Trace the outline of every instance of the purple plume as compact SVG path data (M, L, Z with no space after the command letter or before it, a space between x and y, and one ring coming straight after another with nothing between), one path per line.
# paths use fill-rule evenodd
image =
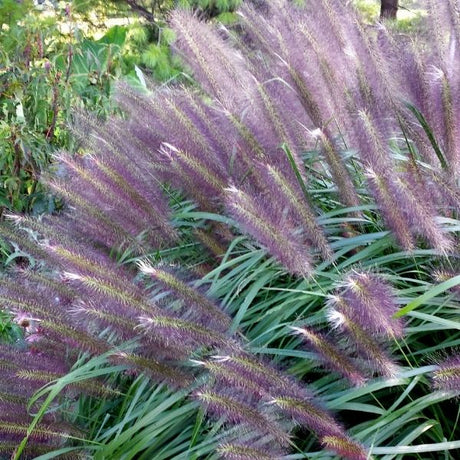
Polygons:
M292 225L284 214L282 209L277 209L275 203L268 197L256 197L234 187L230 187L227 193L227 209L247 232L267 248L269 252L279 260L289 272L303 276L308 276L312 269L308 249L303 243L299 235L294 233ZM267 200L267 206L263 202Z
M460 394L460 354L458 353L449 357L443 361L438 364L438 368L433 372L433 379L434 387L439 390L447 391L452 392L456 394Z

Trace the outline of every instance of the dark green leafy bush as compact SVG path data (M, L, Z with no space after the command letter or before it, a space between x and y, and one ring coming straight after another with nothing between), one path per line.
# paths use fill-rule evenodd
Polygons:
M40 180L42 173L49 170L54 153L61 149L73 150L75 142L69 131L73 111L79 108L89 110L104 118L115 110L111 101L112 82L123 74L131 75L136 79L135 64L129 58L128 28L124 26L114 26L98 39L85 38L83 32L79 30L78 19L68 7L51 9L44 12L33 6L32 2L14 2L3 3L0 12L0 45L0 111L0 209L34 213L51 212L55 211L55 200L43 190ZM173 73L168 63L169 52L163 50L167 64L156 66L165 78L170 78Z

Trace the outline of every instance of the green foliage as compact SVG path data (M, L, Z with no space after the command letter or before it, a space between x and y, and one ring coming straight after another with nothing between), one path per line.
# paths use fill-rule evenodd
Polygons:
M48 142L50 138L60 134L56 124L53 120L55 113L52 108L60 78L55 70L46 67L49 63L46 56L49 47L54 47L54 42L46 43L43 31L48 28L52 36L55 30L49 20L36 21L28 12L27 5L11 1L10 10L1 12L0 21L4 23L10 21L9 27L2 27L0 34L1 53L0 58L0 109L2 113L0 124L0 184L0 205L19 211L25 210L32 211L35 205L43 207L43 199L37 186L37 180L43 167L48 161ZM17 23L13 18L20 15L23 19Z
M444 392L433 392L430 383L432 373L436 368L431 362L439 352L454 349L460 345L460 331L455 311L458 301L447 289L459 285L458 276L440 286L432 280L431 270L441 260L435 250L416 250L408 257L407 252L399 252L386 231L382 231L372 205L361 206L362 218L352 220L347 216L358 210L346 208L337 209L332 190L324 192L319 181L313 181L308 188L309 195L325 201L331 211L321 216L321 224L333 242L335 262L326 261L319 265L310 279L297 279L286 275L276 263L246 237L235 238L217 266L202 278L198 284L208 288L211 297L222 299L225 309L233 318L232 330L244 332L250 352L270 359L299 379L308 381L316 393L323 395L327 408L336 412L352 427L349 434L370 447L372 458L402 460L416 453L426 459L442 454L446 459L453 460L460 445L452 395ZM41 396L52 396L47 402L46 409L66 386L95 377L104 377L105 385L118 388L119 394L108 397L82 395L66 410L68 419L86 428L88 440L75 439L68 451L81 451L95 459L115 458L164 459L217 459L216 447L227 433L219 422L210 424L197 403L186 398L193 390L173 392L126 368L111 368L111 354L79 362L72 372L42 392ZM349 388L335 374L324 371L320 356L300 344L289 328L307 324L312 327L323 327L326 322L325 300L350 267L379 269L397 290L397 301L407 322L406 334L401 343L394 341L391 345L392 356L402 366L394 378L372 378L361 387ZM182 244L150 255L151 260L197 267L214 262L203 251L193 236L197 228L206 228L210 222L236 224L224 216L197 211L189 203L183 202L175 208L173 222L182 232ZM335 456L319 449L309 436L296 437L296 448L300 453L282 457L287 460L305 459L338 460ZM343 222L361 226L363 233L354 237L343 237ZM64 451L57 450L38 459L47 460ZM128 258L123 261L131 266L142 258Z
M2 114L0 125L0 208L32 213L51 212L55 209L54 200L45 193L39 181L40 175L49 169L53 153L58 149L71 148L71 138L68 131L72 111L79 107L93 110L103 116L112 111L108 104L113 79L120 74L119 62L121 47L124 43L126 30L117 28L110 30L100 41L88 40L77 41L76 37L62 32L63 23L60 18L65 12L57 9L52 16L42 14L27 3L12 1L1 10L0 21L9 25L0 29L0 110ZM16 21L15 17L21 17L21 21Z
M354 3L359 10L363 16L364 20L368 22L372 22L379 18L379 10L380 8L379 1L367 0L354 0Z
M133 44L141 46L147 44L149 39L147 29L140 24L133 24L129 29L128 34L128 38Z
M398 31L404 33L410 33L415 34L423 32L424 28L424 19L427 14L426 10L420 9L412 9L407 11L401 9L398 19L391 27L395 28Z
M0 310L0 343L15 343L21 340L23 336L22 330L20 326L13 321L10 313Z
M18 2L17 0L3 0L0 5L0 25L6 25L11 26L18 22L24 15L32 5L32 0Z
M241 0L191 0L190 3L191 6L197 6L203 10L216 11L221 13L234 10L241 4Z
M423 18L428 14L426 10L427 6L426 2L421 2L414 0L399 0L399 8L397 16L397 20L387 26L404 33L418 33L423 26ZM380 0L353 0L354 4L362 15L365 21L369 23L374 23L379 20L380 8Z
M152 72L156 80L161 81L165 81L170 79L179 74L179 70L173 68L174 63L171 59L170 51L167 45L162 45L150 44L144 51L141 56L140 63L141 64Z
M181 2L183 7L187 7L197 9L210 18L215 17L220 22L224 24L233 24L236 20L235 10L241 5L243 0L186 0Z

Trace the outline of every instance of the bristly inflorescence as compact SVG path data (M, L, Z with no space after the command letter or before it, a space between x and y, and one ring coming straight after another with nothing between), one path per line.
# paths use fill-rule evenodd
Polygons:
M402 320L394 317L398 309L392 286L382 276L370 272L354 270L346 275L335 294L342 298L337 303L337 307L345 314L349 315L352 320L358 323L361 327L378 336L391 337L402 337L403 333L403 325Z
M69 370L68 364L60 356L64 354L52 356L31 351L19 351L12 347L2 346L0 350L0 370L2 377L0 383L0 437L1 441L0 454L11 453L27 434L32 418L27 408L29 400L37 390L56 379L65 375ZM21 458L30 459L61 446L72 436L83 436L82 431L66 422L60 414L46 414L31 434L29 444ZM39 408L39 403L30 408L32 412L36 412ZM85 385L75 388L80 393L85 391ZM104 387L102 384L99 388L99 395L104 394Z
M360 386L364 384L366 380L364 373L359 368L345 352L329 339L323 333L317 332L307 327L290 327L294 332L301 336L302 340L306 345L308 349L312 349L318 354L323 365L331 371L340 374L345 378L353 385Z
M436 389L439 390L451 392L456 395L460 395L460 354L458 353L453 354L442 361L438 363L438 368L433 373L433 384Z
M397 372L397 366L392 361L385 349L389 339L396 339L403 336L403 324L401 319L393 317L397 311L394 295L391 287L382 276L363 271L354 271L347 274L343 281L329 298L327 314L333 328L342 333L351 347L366 360L369 366L379 373L386 376L394 376Z

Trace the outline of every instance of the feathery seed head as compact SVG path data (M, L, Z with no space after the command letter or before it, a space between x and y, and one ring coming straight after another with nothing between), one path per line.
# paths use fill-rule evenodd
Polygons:
M218 417L225 417L231 424L240 424L245 425L259 433L261 437L269 435L280 444L284 446L289 445L290 437L274 419L264 412L256 405L246 402L241 401L233 396L229 396L223 392L222 394L211 390L205 389L196 393L196 397L205 404L209 412Z
M154 267L150 264L144 261L139 261L138 266L141 272L152 277L160 285L167 290L171 292L174 297L181 300L188 315L205 325L213 327L222 332L228 330L231 321L229 316L223 312L221 308L191 283L185 281L180 278L181 274L178 270L172 270L161 267Z
M307 344L317 352L324 366L334 372L340 374L352 383L353 385L360 386L365 383L366 379L362 373L345 353L323 335L312 330L306 327L290 327L294 332L302 337Z
M289 222L283 222L284 218L282 210L276 208L276 204L271 198L251 195L233 186L227 189L227 208L233 217L237 220L241 227L258 241L292 273L307 277L312 271L308 249L303 243L300 236L296 234Z
M403 333L403 327L402 320L394 318L394 315L397 311L397 307L394 294L391 286L385 281L383 277L369 272L357 271L353 271L346 275L339 291L342 298L341 306L347 305L346 309L351 319L359 324L364 329L372 333L384 336L393 337L401 337Z
M335 452L340 455L343 459L350 460L370 460L368 454L363 446L350 439L346 436L333 436L325 435L320 440L322 445L327 449Z
M314 402L292 396L280 396L272 399L270 403L280 408L285 414L290 416L295 422L305 426L309 429L313 431L319 436L331 435L340 436L344 435L344 430L338 422L330 415L328 411L320 407Z
M278 451L276 452L268 446L258 449L251 445L244 445L232 443L225 443L218 447L218 451L222 458L230 460L275 460L280 459L282 454Z
M357 353L367 359L367 363L370 368L387 377L393 377L398 374L399 370L398 366L388 357L383 344L376 340L375 336L361 327L358 323L354 322L348 315L340 312L341 323L338 328L346 337L350 344L353 345Z
M438 364L438 369L433 372L433 377L434 387L439 390L453 392L458 395L460 395L460 352L449 357L442 362Z

